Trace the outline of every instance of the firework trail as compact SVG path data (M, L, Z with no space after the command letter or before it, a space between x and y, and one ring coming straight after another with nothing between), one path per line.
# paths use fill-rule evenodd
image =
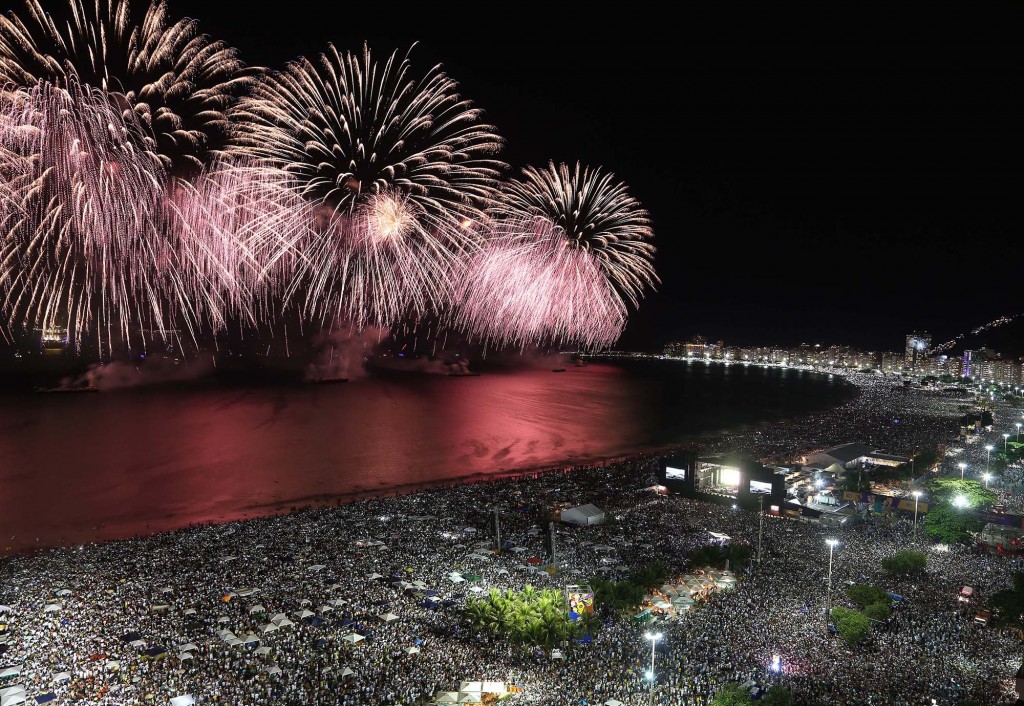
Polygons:
M653 266L654 247L650 242L654 236L648 214L629 193L625 184L616 180L612 173L602 173L600 169L550 163L546 169L524 168L522 180L510 180L494 209L496 218L533 216L545 219L561 229L568 244L591 254L618 294L635 307L643 295L644 290L657 284L658 279Z
M64 0L64 10L70 18L67 22L54 20L44 9L40 0L26 0L24 18L14 13L0 17L0 82L30 88L43 81L65 89L74 84L101 90L129 122L137 122L144 130L140 136L149 150L176 173L185 170L191 172L209 160L211 154L222 148L231 131L226 112L252 81L252 72L246 72L233 49L198 32L197 22L187 19L170 22L165 2L158 0L144 7L139 24L131 10L141 4L132 0Z
M456 322L472 334L497 344L576 343L588 348L608 347L618 339L626 323L627 303L636 304L646 288L657 281L653 266L653 234L647 214L611 174L602 174L599 170L550 164L547 170L525 169L523 181L510 180L491 212L489 243L470 262Z
M471 260L462 306L456 324L484 340L500 345L511 344L522 346L534 343L577 344L587 348L607 347L620 337L626 321L626 310L591 253L568 245L564 232L547 219L536 218L506 219L496 223L488 246Z
M262 159L292 175L302 196L316 207L315 236L303 246L298 278L289 289L289 298L305 293L304 310L325 320L341 315L356 325L390 326L406 315L417 316L449 304L452 284L467 254L477 248L476 230L463 225L481 218L481 209L490 203L502 164L493 159L502 144L493 127L479 122L480 112L456 93L457 84L437 67L414 79L408 58L393 54L381 65L366 48L362 54L340 53L332 46L315 62L303 58L261 81L231 115L239 124L238 150L247 156Z

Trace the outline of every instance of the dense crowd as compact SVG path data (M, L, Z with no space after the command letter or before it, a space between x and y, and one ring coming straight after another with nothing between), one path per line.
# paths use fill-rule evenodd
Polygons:
M754 512L650 492L660 458L646 457L560 474L441 489L217 526L199 526L151 537L43 552L0 562L0 661L1 689L22 686L26 700L53 692L60 704L166 704L175 696L191 695L199 704L426 704L436 691L456 691L461 680L493 680L521 686L512 702L559 706L616 700L634 706L650 698L651 682L644 678L652 649L642 626L627 616L600 615L607 623L590 644L567 646L564 659L468 628L460 612L467 596L494 588L559 587L598 575L618 579L652 562L664 563L673 575L686 571L690 551L713 541L710 531L755 545L759 519ZM891 620L875 629L866 644L852 649L826 630L824 606L828 560L824 529L812 523L772 518L765 521L765 560L743 571L736 590L717 592L692 610L657 623L664 635L657 648L653 700L667 706L706 705L720 686L728 682L783 683L805 704L955 704L967 697L991 704L1008 695L1019 664L1019 639L972 621L979 604L957 600L961 586L972 585L982 598L1009 584L1015 560L919 542L929 559L928 577L914 580L885 577L879 561L910 543L911 528L904 521L879 518L837 532L832 603L843 604L846 582L872 582L901 597ZM951 430L949 402L926 397L915 413L910 390L882 384L866 387L857 401L893 427L877 434L835 416L836 430L807 438L808 444L864 439L895 448ZM558 527L554 536L560 572L554 577L537 566L549 562L548 526L542 509L560 503L594 503L607 511L608 524L580 528ZM493 507L500 507L503 553L494 555ZM764 446L768 429L754 431L750 443ZM782 669L770 669L776 654Z

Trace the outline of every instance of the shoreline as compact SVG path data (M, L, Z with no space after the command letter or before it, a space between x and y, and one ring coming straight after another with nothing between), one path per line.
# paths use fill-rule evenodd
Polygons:
M902 383L857 373L806 371L817 375L838 377L855 392L838 406L817 409L800 416L751 423L710 433L701 433L676 443L644 448L622 454L571 459L557 463L489 472L480 471L442 480L393 485L379 489L363 488L341 493L307 496L258 505L246 505L233 515L144 532L85 540L78 537L44 545L12 546L0 551L0 557L30 556L55 549L137 540L196 528L216 526L265 518L285 516L327 508L340 507L386 498L398 498L436 491L471 486L479 486L519 479L540 479L633 461L652 460L685 450L698 450L709 453L731 450L748 453L759 459L772 459L808 448L820 448L854 439L834 437L830 442L821 440L823 428L829 417L851 415L866 403L873 407L878 388L923 395L928 393L902 389ZM108 524L91 528L88 533L96 534ZM795 438L790 429L803 427ZM774 443L768 443L768 437L775 439ZM780 444L778 438L787 440Z

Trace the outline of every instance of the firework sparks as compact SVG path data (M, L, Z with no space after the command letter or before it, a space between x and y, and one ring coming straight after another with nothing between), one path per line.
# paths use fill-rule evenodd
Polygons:
M246 72L233 49L198 32L197 23L189 18L170 23L165 2L158 0L147 7L139 24L132 15L132 0L65 0L70 22L55 21L43 8L39 0L26 0L26 16L0 16L0 82L30 88L41 81L65 88L75 84L102 91L125 117L144 126L145 145L169 168L194 170L222 147L230 132L226 112L251 82L251 72Z
M339 53L333 46L315 63L304 58L262 81L233 114L239 122L239 152L265 160L292 175L301 194L317 208L316 235L302 247L301 281L290 287L290 296L305 291L307 311L326 317L344 316L357 325L390 326L404 315L420 315L447 304L464 255L476 248L475 230L461 227L462 221L477 219L492 199L501 164L493 158L502 145L493 128L479 121L480 112L456 93L457 84L435 66L423 78L413 78L409 60L393 54L381 66L366 48L362 54Z
M556 165L552 163L545 169L525 168L522 180L510 180L504 191L504 197L495 204L494 212L497 218L539 217L548 220L562 231L568 244L592 254L609 281L624 299L636 307L646 288L654 286L658 281L653 265L654 247L651 243L653 232L648 214L628 192L626 185L616 180L614 175L577 164L572 168L564 164Z
M608 283L596 258L585 250L568 246L564 232L545 218L506 219L496 224L489 245L470 262L457 324L483 339L497 344L576 343L589 348L608 347L621 335L626 319L625 308Z

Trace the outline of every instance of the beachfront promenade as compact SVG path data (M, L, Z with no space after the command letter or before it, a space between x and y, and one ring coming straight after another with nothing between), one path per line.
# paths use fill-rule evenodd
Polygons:
M713 541L708 532L727 534L736 542L756 543L758 515L648 491L659 459L640 458L572 473L463 486L98 545L53 550L0 563L0 622L6 625L0 667L9 668L4 705L53 694L57 704L164 704L185 695L202 704L425 704L437 691L454 691L462 680L500 681L523 688L510 702L555 705L620 701L629 706L648 704L651 647L637 622L611 615L590 645L571 646L562 659L470 629L460 611L467 597L492 589L557 588L598 575L615 579L656 561L678 576L690 568L686 554ZM1008 695L1019 664L1019 640L973 622L974 606L956 600L962 585L972 585L983 597L1009 584L1015 561L920 543L929 560L928 580L888 578L879 561L911 543L906 523L869 522L837 533L833 586L852 581L879 584L904 598L887 624L854 650L823 630L827 552L823 530L812 524L772 519L764 523L765 562L741 573L735 590L717 593L682 617L657 624L664 635L656 659L655 704L706 704L721 684L750 681L787 684L805 704L956 704L968 697L989 705ZM789 442L830 444L856 437L897 448L908 439L950 432L956 407L923 394L873 383L852 404L889 423L873 431L831 412L788 423ZM548 558L543 523L531 510L557 502L597 504L608 512L608 525L557 529L560 572L553 577L535 565ZM488 508L502 506L502 536L510 548L495 556ZM762 427L720 443L759 445L772 431ZM843 591L835 590L833 604L844 604ZM777 654L781 670L769 669Z

